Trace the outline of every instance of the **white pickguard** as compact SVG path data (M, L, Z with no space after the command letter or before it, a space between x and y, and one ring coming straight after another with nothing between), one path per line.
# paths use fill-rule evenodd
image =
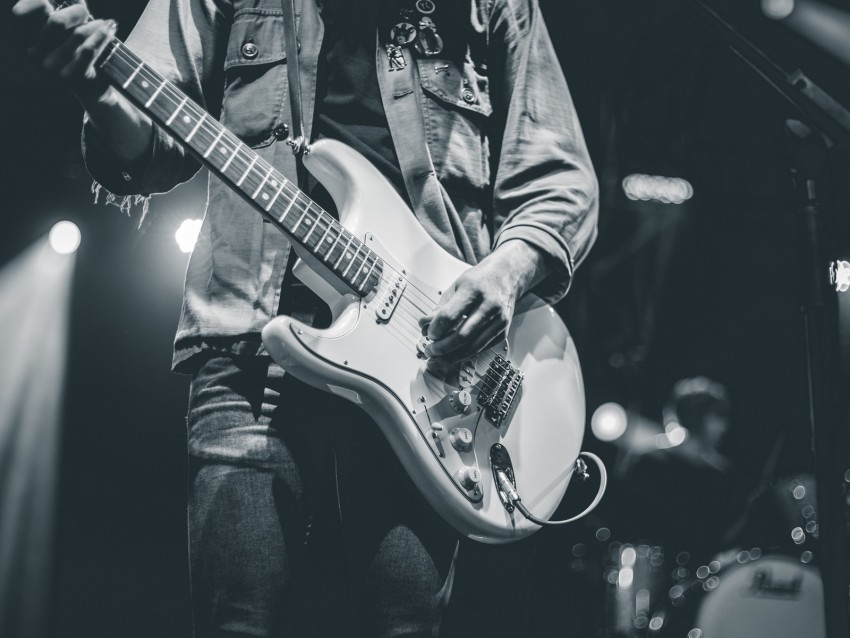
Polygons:
M335 320L327 330L316 330L286 317L275 318L263 331L264 346L281 365L304 382L335 393L361 406L374 418L423 495L441 516L466 536L495 544L523 538L540 528L516 512L508 513L499 499L488 459L491 445L501 442L510 453L518 490L525 504L539 517L547 518L554 512L567 487L581 443L585 412L582 379L572 338L552 308L531 295L519 303L506 341L493 349L526 374L512 413L499 428L488 422L474 401L468 414L460 416L449 407L447 396L459 387L457 376L444 380L425 373L425 361L416 356L417 318L437 304L441 293L469 266L447 254L430 238L389 183L372 165L350 148L333 140L316 141L304 165L328 190L337 204L342 224L386 261L381 288L365 299L340 292L340 285L313 256L298 251L303 260L296 268L296 274L329 304ZM401 273L408 283L389 322L376 322L378 305L383 303L387 285ZM466 427L474 432L472 450L459 453L451 444L448 436L454 427ZM455 479L460 468L476 466L482 475L476 489L466 489ZM478 382L494 353L486 352L471 363Z

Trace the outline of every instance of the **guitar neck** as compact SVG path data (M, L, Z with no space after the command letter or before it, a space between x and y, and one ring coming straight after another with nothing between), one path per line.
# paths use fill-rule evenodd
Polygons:
M280 228L289 238L308 251L328 268L358 295L365 296L378 285L383 267L381 258L317 205L293 183L282 175L172 83L144 62L121 41L114 39L108 46L98 65L101 72L113 86L193 154L214 174L250 203L268 221Z

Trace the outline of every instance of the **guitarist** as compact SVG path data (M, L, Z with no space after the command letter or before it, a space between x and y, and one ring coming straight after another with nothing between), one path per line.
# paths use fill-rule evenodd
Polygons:
M297 383L268 358L258 337L263 326L279 312L320 323L323 311L315 297L291 277L288 241L217 179L210 179L208 212L188 269L173 362L174 370L193 374L189 409L191 578L196 636L204 637L341 635L432 636L438 633L452 586L458 536L425 504L369 419L349 404ZM596 235L597 186L577 117L536 0L296 0L306 139L330 137L345 141L373 163L411 205L423 226L444 249L475 266L463 274L422 327L432 341L426 353L435 367L478 351L507 328L517 299L530 289L550 302L562 297ZM151 0L127 42L133 50L293 180L297 163L286 143L290 121L280 0ZM55 11L48 0L17 0L12 13L29 41L31 58L78 97L85 110L83 141L86 164L99 185L118 196L165 192L195 175L200 163L99 77L94 65L117 30L112 20L91 20L83 0ZM386 78L410 65L419 65L422 121L406 121L398 115L402 97L388 92ZM436 195L414 198L408 194L429 172L431 159L438 179ZM325 613L326 602L345 602L346 615ZM318 186L310 194L329 207Z

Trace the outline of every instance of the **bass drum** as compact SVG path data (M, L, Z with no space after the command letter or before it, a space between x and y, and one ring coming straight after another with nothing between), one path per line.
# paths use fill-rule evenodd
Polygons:
M767 636L774 638L825 638L824 600L822 580L816 568L789 557L777 555L766 555L754 560L722 568L710 575L692 582L685 588L688 604L668 614L661 612L657 625L658 635L680 638L761 638ZM695 614L686 613L694 610L695 601ZM683 614L693 619L684 619Z

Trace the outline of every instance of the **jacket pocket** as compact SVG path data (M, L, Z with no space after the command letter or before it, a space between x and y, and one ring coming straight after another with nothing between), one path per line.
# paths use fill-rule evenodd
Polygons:
M270 9L244 9L236 13L229 37L224 65L225 77L222 111L222 122L248 145L254 147L269 145L275 138L275 130L283 118L282 107L287 88L286 59L282 11Z
M423 95L423 112L428 143L438 176L447 186L483 189L488 186L490 177L489 158L489 145L487 134L492 109L487 78L477 73L472 64L468 59L461 65L452 60L434 59L417 60Z

